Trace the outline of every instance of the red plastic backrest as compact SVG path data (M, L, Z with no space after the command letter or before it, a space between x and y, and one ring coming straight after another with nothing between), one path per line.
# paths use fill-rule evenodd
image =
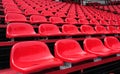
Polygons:
M60 32L58 27L56 25L52 24L41 24L39 27L39 33L59 33Z
M25 10L25 15L28 15L39 14L37 11L31 8L29 8Z
M46 15L50 16L48 15L52 15L54 14L50 11L45 11L47 10L43 11L42 10L41 14L46 16Z
M6 14L5 18L6 22L13 21L26 21L26 17L24 15L20 14L13 13L10 13Z
M11 54L11 60L16 60L17 62L18 59L22 61L20 62L25 61L29 61L32 60L30 61L37 59L35 60L39 59L43 59L46 58L47 60L47 57L53 57L50 52L49 49L45 43L37 41L27 41L25 42L21 42L17 43L12 47Z
M79 19L78 22L82 24L87 24L85 23L89 24L89 22L85 19Z
M91 22L90 23L97 25L99 25L99 22L97 20L93 19L89 21Z
M73 18L66 18L65 21L68 22L73 22L77 23L77 20Z
M104 20L100 20L100 24L104 25L108 25L108 23Z
M119 43L119 40L115 37L109 36L111 37L105 37L104 40L105 45L110 48L111 46L112 48L112 45Z
M65 13L64 13L60 12L62 13L57 13L54 15L64 17L66 16Z
M63 22L62 18L58 17L50 17L50 21L53 22Z
M113 26L107 26L107 29L112 32L118 30Z
M95 26L95 30L98 32L106 32L107 31L105 27L103 26Z
M46 22L48 20L43 16L37 15L34 15L30 16L30 21L33 22Z
M82 32L89 32L87 33L91 32L95 32L92 26L86 25L82 25L80 28Z
M35 32L33 28L30 24L24 23L10 23L9 25L8 23L7 29L7 33L14 34L35 34Z
M71 54L75 54L74 53L83 51L78 42L74 40L70 39L64 39L62 40L58 40L55 44L55 52L59 54L61 54L61 55L66 53L67 55L67 53Z
M103 45L102 41L96 38L86 38L84 41L84 48L90 50L95 47L102 46L103 46Z
M63 25L62 28L62 32L65 33L78 33L79 32L78 28L74 25Z

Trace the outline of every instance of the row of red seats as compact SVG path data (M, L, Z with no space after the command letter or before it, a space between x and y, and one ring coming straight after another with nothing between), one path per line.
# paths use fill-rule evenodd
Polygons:
M49 16L47 14L48 14L47 12L51 10L52 11L56 8L51 9L50 10L48 9L49 7L51 7L51 6L47 6L48 8L44 7L37 6L32 8L32 7L25 3L25 2L22 2L22 3L20 2L20 3L17 3L19 5L17 6L15 3L12 2L12 4L11 3L4 3L3 7L4 5L5 11L4 11L5 13L9 13L9 12L24 13L25 15L31 15L31 14L40 14L38 13L39 9L44 9L42 10L43 12L41 14L43 13L43 14L46 14L46 16ZM46 10L45 9L48 9L48 11L46 12ZM34 4L31 4L31 5L34 5ZM10 7L12 5L13 7ZM21 8L18 8L18 6ZM57 8L55 12L57 11ZM21 12L21 11L24 11L24 12ZM51 11L51 14L53 15ZM19 4L21 4L20 6ZM34 10L33 8L35 8ZM43 3L43 4L45 4ZM36 9L38 9L36 10ZM19 1L18 1L19 2ZM67 5L66 5L67 6ZM62 6L61 6L62 7ZM69 7L69 6L68 6ZM64 9L65 9L65 8ZM21 9L21 10L20 9ZM38 10L38 11L37 10ZM67 11L67 10L66 10ZM47 14L46 14L47 13Z
M104 19L99 20L99 22L95 19L92 18L89 22L87 19L79 19L77 20L73 18L65 18L65 20L59 17L50 17L48 20L45 16L37 15L31 15L29 19L31 20L28 21L27 19L24 15L20 14L12 13L8 13L7 15L6 13L5 19L6 23L17 22L30 22L32 24L49 23L60 24L66 24L64 23L73 24L81 24L86 25L84 24L97 25L120 25L119 19L117 22L117 20L115 21L110 20L108 21L102 20Z
M101 9L107 11L115 12L120 13L120 6L118 5L108 5L106 6L97 6L94 8Z
M105 20L109 20L109 23L113 25L115 24L115 25L119 23L116 23L120 21L119 20L118 18L120 18L116 15L112 14L113 15L109 14L109 16L107 12L105 12L107 13L103 12L97 10L97 11L95 9L88 7L76 5L76 7L75 5L71 5L71 8L73 9L69 9L70 6L69 4L67 7L68 10L69 8L68 14L67 12L66 14L67 10L64 12L65 11L56 12L55 15L50 11L46 11L46 10L41 12L40 16L41 15L46 16L53 16L64 17L68 17L77 18L75 17L82 19L90 19ZM34 8L29 7L31 8L27 7L26 7L25 11L25 15L40 14L32 9ZM9 8L9 5L8 8L9 9L11 10L10 13L15 12L15 10L12 6L13 9ZM77 8L77 11L78 12L75 12L75 8ZM65 10L65 6L64 8L61 8ZM20 12L18 11L18 9L16 13ZM79 8L81 10L78 11ZM119 21L116 22L117 19ZM82 9L83 11L84 12L81 11ZM25 8L24 6L23 8ZM94 12L95 10L96 12ZM106 14L103 14L104 13ZM95 14L97 15L94 15ZM111 21L112 20L114 21Z
M7 25L6 36L8 38L24 37L37 37L42 36L40 37L45 36L63 36L78 35L84 35L88 34L86 35L93 34L119 34L120 32L120 27L117 27L117 28L113 26L107 26L107 30L104 26L95 26L95 31L94 28L91 26L87 25L83 25L79 28L74 25L68 25L70 24L64 25L62 27L62 33L57 26L53 24L41 24L38 28L38 34L35 32L32 26L32 25L25 23L11 23Z
M119 15L112 13L111 13L104 11L98 10L90 7L86 9L90 10L88 11L90 12L86 14L88 14L89 17L89 15L93 15L96 19L100 19L109 20L114 20L115 21L119 19ZM91 13L92 14L90 14L90 13ZM91 17L92 16L90 16L90 17Z
M55 43L55 47L54 52L55 56L54 56L50 53L49 49L45 43L38 41L29 41L16 43L12 48L10 56L10 64L11 68L19 72L24 73L33 73L42 71L48 69L61 66L65 63L62 62L68 62L72 64L78 63L83 61L90 60L94 59L98 57L103 57L101 58L108 56L113 55L117 54L116 55L120 53L120 47L119 49L120 44L119 40L117 38L113 37L106 37L104 40L105 46L100 39L96 38L86 38L83 43L84 43L84 51L81 47L77 41L71 39L67 39L59 40Z

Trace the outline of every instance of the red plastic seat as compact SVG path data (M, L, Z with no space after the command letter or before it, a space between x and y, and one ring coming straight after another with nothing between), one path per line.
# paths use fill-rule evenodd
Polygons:
M68 16L66 17L75 18L77 17L75 13L71 13L66 15Z
M81 33L75 25L63 25L62 28L62 33L64 33L70 35L80 35Z
M98 21L96 19L92 19L91 21L90 19L90 24L93 25L100 25Z
M46 16L54 16L54 14L50 11L45 11L47 10L43 11L42 10L41 15Z
M80 28L81 32L87 34L95 34L96 32L93 28L92 26L86 25L82 25Z
M62 13L58 12L55 14L55 16L60 17L66 17L65 13L60 12Z
M97 38L86 38L84 41L84 50L90 53L96 54L97 55L101 57L108 56L114 54L116 54L116 51L112 51L112 50L104 46L101 40Z
M65 23L62 18L58 17L50 17L49 20L51 23L58 24L65 24Z
M16 7L8 7L10 8L5 8L4 11L5 14L10 13L23 13Z
M24 13L24 14L28 16L33 15L38 15L39 13L39 12L31 8L27 8Z
M30 22L33 24L35 24L40 23L38 24L43 23L49 23L45 17L44 16L36 15L31 15L30 18Z
M106 34L110 32L108 31L107 30L104 26L95 26L95 29L97 33L99 33Z
M27 41L25 42L20 42L15 44L12 48L10 56L10 64L11 68L19 72L27 74L41 71L47 69L54 68L52 67L57 67L63 64L63 63L60 59L53 57L54 56L50 53L49 49L45 43L37 41Z
M111 20L108 21L109 25L117 25L115 21Z
M55 55L56 57L61 59L62 60L66 62L75 63L83 61L90 59L92 59L96 57L96 55L88 53L82 50L82 49L78 42L74 40L70 39L64 39L62 40L58 40L55 44Z
M117 29L118 28L116 28L113 26L107 26L108 31L111 33L120 33Z
M30 24L24 23L11 23L7 25L6 36L8 38L22 37L30 37L37 36L37 35L33 28Z
M20 14L13 13L9 13L5 15L5 20L7 23L10 22L27 22L26 17L24 15Z
M89 24L88 20L84 19L79 19L78 22L83 25L85 25Z
M78 21L76 19L72 18L66 18L65 21L66 23L73 24L78 24Z
M42 36L57 36L62 35L62 34L57 26L53 24L41 24L39 27L39 34Z
M86 17L87 16L83 15L83 13L78 13L78 18L82 19L86 19ZM81 14L82 14L82 15L81 16Z
M118 52L119 54L120 52L120 44L119 40L115 37L111 36L107 37L104 38L104 43L106 46L107 47L114 51Z
M118 26L117 28L117 32L118 30L120 33L120 26Z
M27 10L25 9L30 8L30 6L26 4L21 4L19 8L22 10Z
M100 20L100 24L103 25L110 25L104 20Z

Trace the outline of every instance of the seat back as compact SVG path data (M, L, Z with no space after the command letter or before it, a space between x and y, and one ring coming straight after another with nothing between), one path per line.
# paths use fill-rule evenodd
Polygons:
M27 8L24 13L24 14L28 16L31 15L35 15L33 14L38 15L39 13L39 12L31 8Z
M4 10L4 12L5 14L10 13L23 13L19 10L21 9L18 9L18 8L14 6L15 7L6 7Z
M60 17L66 17L65 13L60 12L62 13L58 12L55 14L55 16Z
M83 25L80 27L81 31L81 32L86 33L95 33L95 31L92 26L87 25Z
M78 28L74 25L63 25L62 28L62 32L65 33L79 33L79 32Z
M105 37L104 39L104 43L108 48L112 48L113 46L114 45L118 43L119 43L119 41L116 37L110 36L109 37Z
M103 46L103 45L102 41L97 38L86 38L84 41L84 50L89 51L96 47L98 47ZM102 49L97 49L100 50Z
M66 54L64 55L70 54L68 55L72 54L76 54L75 53L83 51L78 42L74 40L70 39L64 39L62 40L58 40L55 44L55 55L57 56L62 55Z
M7 32L6 34L8 35L6 35L9 39L9 35L13 35L13 34L17 35L30 34L36 34L36 32L35 32L33 27L29 24L25 23L11 23L7 25L6 33Z
M66 17L65 22L72 24L74 24L78 23L76 19L72 18L67 18Z
M41 24L39 27L39 33L60 33L60 32L59 28L55 25L51 24Z
M21 14L13 13L7 13L5 17L5 21L8 22L26 22L27 21L25 16Z
M90 19L90 24L95 25L100 25L98 21L96 19L92 19L91 21Z
M100 20L100 24L103 25L110 25L104 20Z
M47 20L44 16L36 15L31 15L30 18L30 22L33 23L42 23L47 22Z
M106 28L103 26L95 26L95 29L97 33L103 33L106 32L104 33L108 32Z
M50 52L49 49L45 43L37 41L26 41L24 42L20 42L15 44L12 48L10 56L10 61L11 65L14 64L21 64L19 63L30 61L28 62L32 61L30 62L38 60L46 59L50 57L53 57Z
M118 31L116 30L118 29L113 26L107 26L108 31L112 33L117 33Z
M84 19L79 19L78 22L83 25L85 25L89 24L88 20Z
M60 23L63 22L61 23L65 22L61 19L63 18L57 17L50 17L49 20L51 23Z
M47 10L43 11L42 10L41 15L46 16L54 16L54 14L50 11L45 11Z

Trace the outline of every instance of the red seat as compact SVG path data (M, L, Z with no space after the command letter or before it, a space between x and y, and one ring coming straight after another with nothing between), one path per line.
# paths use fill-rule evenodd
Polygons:
M30 6L26 4L21 4L19 8L22 10L26 10L26 9L30 8Z
M80 35L81 33L75 25L63 25L62 28L62 32L69 35Z
M86 17L87 16L83 15L83 13L78 13L78 18L82 19L86 19Z
M111 36L107 37L104 38L104 43L106 46L107 47L114 51L118 52L119 54L120 52L120 44L119 40L115 37Z
M74 18L76 18L77 17L75 13L71 13L69 14L68 12L67 17Z
M70 39L64 39L62 40L58 40L55 44L55 55L56 57L61 59L62 60L66 62L75 63L83 61L90 59L92 59L96 57L96 55L88 53L82 50L82 49L78 42L74 40Z
M9 13L5 15L5 20L7 23L10 22L27 22L26 17L24 15L20 14L13 13Z
M115 21L111 20L108 21L109 25L117 25Z
M110 32L108 31L107 30L104 26L95 26L95 29L97 33L100 33L105 34Z
M24 14L28 16L33 15L38 15L39 13L39 12L31 8L27 8L24 13Z
M100 24L103 25L110 25L104 20L100 20Z
M95 54L101 57L108 56L114 54L116 54L116 51L112 51L112 50L104 46L101 40L97 38L88 38L84 40L84 50L90 53L91 53Z
M91 21L90 19L90 24L93 25L100 25L98 21L96 19L92 19Z
M51 23L58 24L65 24L65 23L62 18L58 17L50 17L49 20Z
M54 14L50 11L45 11L47 10L43 11L42 10L41 15L46 16L54 16Z
M62 35L62 34L57 26L53 24L41 24L39 27L39 34L42 36L57 36Z
M73 24L78 24L78 21L76 19L72 18L66 18L65 21L66 23Z
M120 33L120 26L118 26L117 28L117 32L118 30Z
M60 12L62 13L58 12L55 14L55 16L60 17L66 17L65 13Z
M10 13L23 13L20 11L21 10L16 7L8 7L4 9L4 12L5 14Z
M57 67L63 64L63 62L57 58L53 57L54 56L50 53L49 49L45 43L37 41L27 41L25 42L21 42L17 43L12 47L10 59L10 64L11 68L19 72L27 74L41 71L47 69L54 68L52 67Z
M111 33L120 33L117 29L118 28L116 28L113 26L107 26L108 31Z
M43 16L37 15L31 15L30 18L30 22L33 24L35 24L40 23L38 24L43 23L48 23L47 19Z
M89 34L95 34L96 32L93 28L92 26L86 25L82 25L80 28L82 33Z
M85 25L89 24L88 20L84 19L79 19L78 22L83 25Z
M6 36L8 38L22 37L30 37L37 36L37 35L33 28L30 24L24 23L11 23L7 25Z

